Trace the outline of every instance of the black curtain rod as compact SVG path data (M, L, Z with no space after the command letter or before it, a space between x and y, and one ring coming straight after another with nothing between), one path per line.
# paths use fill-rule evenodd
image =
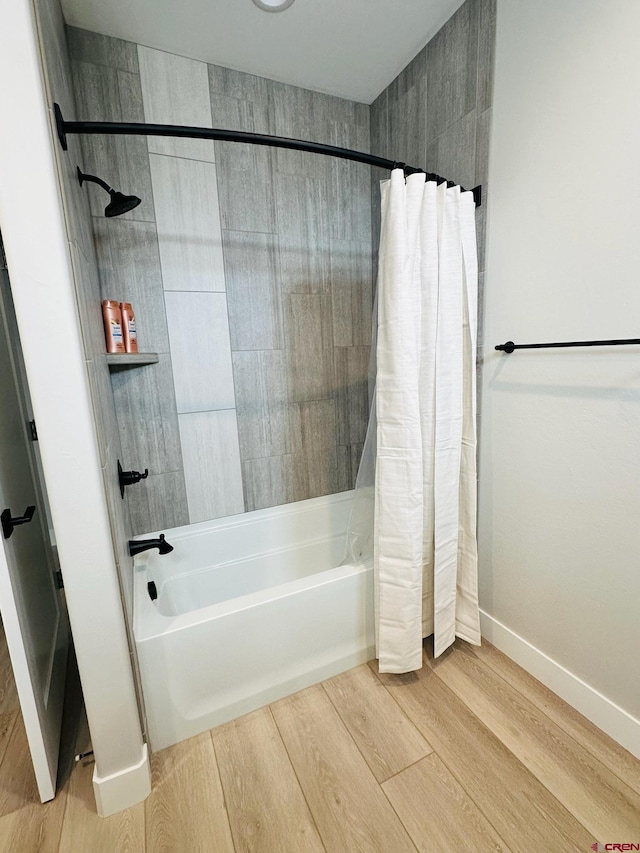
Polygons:
M449 187L453 187L457 184L436 174L398 162L366 153L324 144L282 137L238 131L197 127L142 123L64 121L59 105L54 103L54 108L58 137L63 150L67 150L66 134L104 134L158 136L207 139L213 140L246 143L304 151L358 162L390 170L401 167L406 175L417 173L425 173L427 180L435 181L440 184L446 182ZM481 205L481 185L472 190L476 207Z
M512 341L508 341L503 344L495 346L495 350L511 353L515 350L520 349L556 348L579 347L604 346L640 345L640 338L636 339L621 339L586 341L560 342L525 344L516 344Z

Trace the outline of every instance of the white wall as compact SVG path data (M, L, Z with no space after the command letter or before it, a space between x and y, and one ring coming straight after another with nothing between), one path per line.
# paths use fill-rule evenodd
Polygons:
M46 99L33 8L29 0L0 5L0 113L6 121L0 134L0 221L38 434L45 478L65 585L65 592L95 757L94 785L99 813L106 815L144 799L150 789L149 761L140 726L101 469L101 462L73 286L71 251L60 195L60 151L55 133L51 105Z
M481 593L485 633L639 755L640 723L640 690L637 658L640 636L640 347L529 351L503 355L492 350L497 343L640 337L640 109L639 3L618 0L499 0L486 276L484 377L482 395L479 517Z

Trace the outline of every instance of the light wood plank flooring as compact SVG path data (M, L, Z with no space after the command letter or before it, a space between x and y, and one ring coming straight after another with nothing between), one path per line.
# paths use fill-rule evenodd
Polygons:
M476 649L460 641L435 662L426 642L422 671L403 676L377 675L375 662L362 666L152 756L153 793L144 803L108 819L96 816L91 787L92 765L77 765L53 803L38 804L10 668L0 646L0 849L9 853L125 853L345 853L350 850L365 853L483 853L489 851L528 853L533 850L586 853L595 842L640 844L640 762L489 644Z

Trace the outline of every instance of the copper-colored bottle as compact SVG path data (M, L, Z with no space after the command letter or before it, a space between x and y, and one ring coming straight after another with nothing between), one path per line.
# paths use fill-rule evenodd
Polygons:
M122 314L122 324L125 348L127 353L138 353L138 348L137 335L135 314L130 303L121 302L120 306Z
M102 304L104 323L105 328L106 348L108 353L126 353L122 326L122 316L119 302L112 300L104 300Z

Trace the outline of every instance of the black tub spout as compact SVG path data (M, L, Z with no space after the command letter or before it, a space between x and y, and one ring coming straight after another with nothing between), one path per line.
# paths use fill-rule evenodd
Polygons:
M153 548L157 548L160 554L167 554L173 551L173 547L165 539L164 534L160 534L159 539L137 540L130 540L128 544L130 556L134 556L147 550Z

